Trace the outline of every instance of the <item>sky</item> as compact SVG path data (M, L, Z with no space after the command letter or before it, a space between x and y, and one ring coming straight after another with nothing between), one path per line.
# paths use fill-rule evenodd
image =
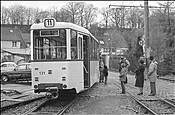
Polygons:
M134 6L133 5L137 6L140 5L144 5L144 1L49 1L45 0L47 1L1 1L1 6L9 7L9 6L13 5L18 4L29 7L37 7L43 9L43 10L48 9L53 6L58 6L56 7L60 8L65 5L69 2L85 2L89 4L91 3L92 4L96 7L98 7L100 9L104 7L109 7L110 3L112 5L130 5ZM148 5L154 6L158 6L157 2L162 3L166 2L164 1L150 1L149 0Z

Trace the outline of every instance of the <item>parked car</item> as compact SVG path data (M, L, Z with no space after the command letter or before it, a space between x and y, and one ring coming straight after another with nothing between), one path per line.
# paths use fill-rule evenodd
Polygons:
M12 62L5 62L1 63L1 72L10 71L11 71L17 66L16 63Z
M19 80L25 80L30 81L31 79L31 63L22 63L24 64L20 64L15 67L12 71L7 71L1 72L1 81L8 82L6 81L16 80L14 81Z

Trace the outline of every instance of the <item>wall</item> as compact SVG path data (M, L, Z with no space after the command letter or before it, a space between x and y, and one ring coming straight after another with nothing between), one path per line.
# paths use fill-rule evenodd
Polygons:
M10 48L20 48L20 42L17 42L17 47L12 47L12 41L1 41L1 49Z

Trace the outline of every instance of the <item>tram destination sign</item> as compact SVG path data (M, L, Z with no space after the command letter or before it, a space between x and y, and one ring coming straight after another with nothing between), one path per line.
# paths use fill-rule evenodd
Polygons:
M59 30L41 30L40 32L40 36L59 36Z

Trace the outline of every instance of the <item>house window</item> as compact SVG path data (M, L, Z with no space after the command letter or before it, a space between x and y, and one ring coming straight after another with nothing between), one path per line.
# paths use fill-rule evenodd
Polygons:
M17 47L17 42L12 42L12 47Z

